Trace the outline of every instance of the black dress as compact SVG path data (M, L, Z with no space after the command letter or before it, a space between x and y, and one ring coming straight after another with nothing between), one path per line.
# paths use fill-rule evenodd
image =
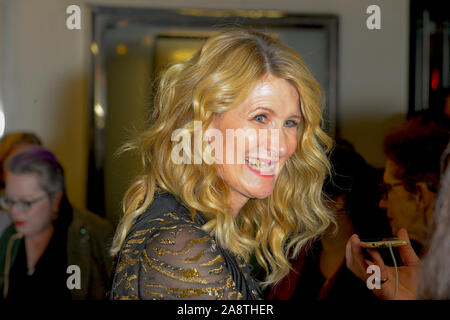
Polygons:
M121 249L116 266L111 294L111 299L220 299L262 299L262 294L257 284L250 274L250 270L244 259L237 257L217 244L214 238L200 228L207 222L199 212L192 220L189 210L172 195L167 193L156 194L151 206L141 215L137 219L131 228Z

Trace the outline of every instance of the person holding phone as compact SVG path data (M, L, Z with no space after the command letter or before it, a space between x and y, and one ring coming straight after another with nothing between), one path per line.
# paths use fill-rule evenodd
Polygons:
M371 261L365 258L359 237L355 234L350 238L346 246L346 266L361 280L366 281L369 276L367 269L370 265L374 264L380 267L382 283L380 289L372 290L381 299L399 299L403 300L422 299L450 299L450 260L448 255L450 246L450 204L450 167L448 163L450 151L449 143L442 157L442 172L441 187L436 201L432 236L427 241L427 252L422 261L413 249L407 230L402 227L397 234L399 239L406 241L408 245L397 247L403 264L397 269L386 266L378 251L374 249L366 249L373 260ZM397 276L397 286L394 280Z

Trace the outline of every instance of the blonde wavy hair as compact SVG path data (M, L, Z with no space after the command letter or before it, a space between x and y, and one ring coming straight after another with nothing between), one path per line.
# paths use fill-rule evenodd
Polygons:
M274 284L288 274L290 253L295 256L304 245L324 232L334 221L325 204L322 192L323 182L330 169L326 153L331 148L331 140L321 128L322 120L319 103L322 97L320 87L303 61L296 52L264 34L246 29L230 29L208 39L200 50L187 61L170 66L161 78L156 93L150 127L124 149L140 149L145 172L126 192L123 202L124 215L119 224L110 250L113 255L118 253L134 220L152 204L155 191L172 193L189 208L193 217L196 211L201 212L208 221L202 228L217 239L219 244L234 253L247 259L254 253L258 262L266 271L266 278L262 285ZM219 175L217 165L174 164L171 160L171 153L175 143L171 138L173 130L181 128L188 129L193 139L195 121L202 121L204 133L215 115L231 110L245 99L254 86L268 73L286 80L296 88L299 94L302 122L298 129L298 145L296 151L286 162L278 177L272 194L266 199L250 199L235 219L230 212L229 188Z

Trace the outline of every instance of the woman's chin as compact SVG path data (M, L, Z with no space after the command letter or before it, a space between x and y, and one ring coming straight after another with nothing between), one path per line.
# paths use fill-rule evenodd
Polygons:
M273 176L263 177L251 177L254 179L252 179L254 183L247 187L248 193L251 196L248 198L264 199L270 196L273 192L275 185L275 176L271 175Z
M250 198L259 199L264 199L270 196L273 192L273 187L268 188L251 190L250 195L251 195Z

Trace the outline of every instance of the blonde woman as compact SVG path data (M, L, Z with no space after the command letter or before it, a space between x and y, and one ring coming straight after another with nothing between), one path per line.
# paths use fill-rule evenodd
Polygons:
M289 271L288 253L297 254L302 246L325 231L333 220L324 205L321 189L329 164L325 154L331 142L321 128L320 88L302 59L291 49L263 34L250 30L234 29L225 31L207 40L203 47L188 61L171 66L161 78L154 104L151 125L132 146L141 150L145 173L130 188L124 197L124 215L117 229L111 251L118 256L111 295L111 299L262 299L260 286L272 285L284 277ZM252 253L267 273L265 281L259 284L252 278L247 262Z

